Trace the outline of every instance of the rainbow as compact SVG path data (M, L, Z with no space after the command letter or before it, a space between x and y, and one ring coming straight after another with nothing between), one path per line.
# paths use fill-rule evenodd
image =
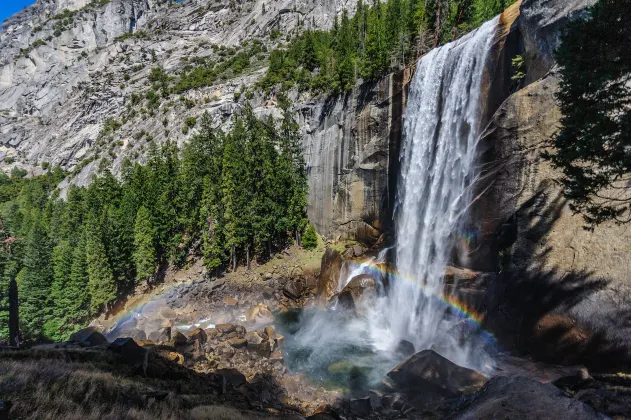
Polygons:
M362 267L363 273L369 272L375 279L387 279L392 282L401 282L409 287L420 288L426 297L437 300L440 304L454 316L467 322L490 344L497 345L497 341L493 334L484 328L484 324L485 316L474 308L454 295L445 293L437 295L429 291L427 286L423 283L416 280L413 276L404 274L400 272L386 263L378 263L371 260L360 263L352 263L355 268Z

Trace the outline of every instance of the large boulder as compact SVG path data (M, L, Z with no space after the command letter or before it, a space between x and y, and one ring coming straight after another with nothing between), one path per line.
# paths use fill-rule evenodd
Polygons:
M541 383L525 377L509 377L499 376L491 379L470 401L470 405L464 407L451 418L455 420L492 420L500 418L514 420L546 419L565 420L579 420L606 419L604 415L598 413L591 407L575 399L568 398L565 394L552 385Z
M148 350L138 345L134 339L127 337L124 338L119 338L109 345L109 349L120 355L126 363L142 369L144 374L146 372L148 360Z
M326 301L330 300L332 296L338 292L340 278L340 271L343 263L343 259L340 253L336 250L327 247L321 261L320 273L318 281L318 297Z
M361 312L363 308L366 308L372 304L377 294L377 282L371 275L363 274L353 278L344 288L338 296L338 306L339 308L351 311Z
M87 327L76 332L72 334L68 340L70 342L75 342L85 346L95 346L108 343L107 339L94 327Z
M299 278L294 278L287 281L283 289L283 294L287 297L293 300L297 300L305 293L306 289L306 285L303 279Z
M488 378L477 371L462 367L450 361L432 350L423 350L408 359L389 372L388 376L401 388L411 388L447 397L453 397L482 387Z

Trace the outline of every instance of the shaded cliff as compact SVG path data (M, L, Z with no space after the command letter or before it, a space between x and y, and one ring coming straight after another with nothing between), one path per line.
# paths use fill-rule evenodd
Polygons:
M559 35L568 19L583 15L585 8L594 1L524 0L518 25L520 41L528 72L521 88L509 97L496 111L482 137L480 146L482 173L477 185L478 196L472 207L470 228L474 238L466 264L473 269L498 273L484 278L484 296L478 303L480 309L486 311L487 326L512 349L528 352L538 358L559 363L583 363L596 368L618 367L631 361L628 342L631 314L631 284L627 276L630 270L631 234L628 227L609 223L598 227L592 232L585 230L582 217L572 213L556 180L562 175L540 157L559 128L561 114L554 98L560 79L554 68L553 52L559 43Z

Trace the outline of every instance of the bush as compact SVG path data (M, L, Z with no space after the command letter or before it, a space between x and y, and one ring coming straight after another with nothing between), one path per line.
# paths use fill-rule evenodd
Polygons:
M186 126L190 128L196 127L195 126L197 122L197 119L194 117L187 117L185 121Z
M302 244L304 249L311 250L317 247L318 240L318 236L316 231L312 224L308 224L307 228L302 238Z

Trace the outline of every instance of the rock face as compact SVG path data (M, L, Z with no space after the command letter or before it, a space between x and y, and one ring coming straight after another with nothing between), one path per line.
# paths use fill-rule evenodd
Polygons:
M573 214L555 181L562 175L540 156L546 148L546 143L558 130L561 117L554 95L559 85L558 73L550 69L554 63L551 52L558 44L559 34L566 20L580 15L593 1L547 1L525 0L522 5L519 26L529 60L529 79L546 76L513 93L497 110L481 139L481 159L486 164L479 187L481 194L471 210L472 231L477 232L468 261L470 267L478 270L499 272L498 278L485 280L484 307L489 328L513 347L527 351L539 358L558 363L583 363L596 368L605 368L631 362L628 318L631 301L631 284L627 278L630 270L631 234L627 227L608 224L600 225L592 232L585 230L582 216Z
M530 83L544 76L554 66L554 51L560 43L560 36L562 28L568 21L585 15L585 9L596 3L596 0L523 0L521 11L521 17L519 21L519 28L522 35L526 52L527 68L526 82Z
M487 157L501 163L494 171L493 183L482 202L485 212L495 212L495 219L480 218L480 230L486 238L481 241L496 247L493 252L503 251L504 258L496 263L503 271L502 289L490 290L487 295L495 302L495 311L508 310L511 315L504 326L496 325L501 330L512 324L510 335L527 340L527 348L546 359L550 357L546 348L557 347L555 362L585 362L590 359L589 363L614 362L611 356L618 361L629 354L617 344L624 344L631 331L624 322L631 300L631 285L628 280L631 263L628 258L631 248L631 233L623 227L610 224L599 226L592 232L585 230L581 216L572 213L554 180L561 175L540 157L547 140L556 132L561 115L555 103L554 95L559 83L557 76L553 74L515 93L499 109L482 140L487 149ZM602 351L610 357L596 356Z
M562 420L572 420L603 419L607 418L582 402L569 398L554 386L542 383L523 377L503 377L499 376L490 380L479 393L474 396L470 406L450 418L461 420L479 420L503 418L514 420L522 420L538 418L544 418Z

